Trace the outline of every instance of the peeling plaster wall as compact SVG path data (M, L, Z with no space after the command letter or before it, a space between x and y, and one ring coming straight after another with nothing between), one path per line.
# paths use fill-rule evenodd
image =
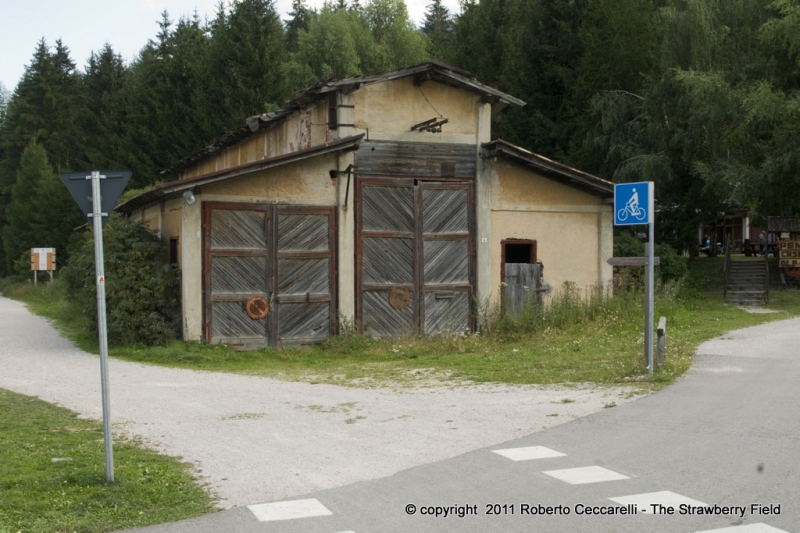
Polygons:
M337 155L329 154L286 165L220 181L203 186L198 199L204 201L216 201L259 202L312 205L336 206L336 184L328 172L337 168Z
M327 117L327 101L323 100L295 113L282 122L246 139L241 142L226 149L217 155L186 170L181 174L181 178L193 177L277 156L323 144L328 141Z
M501 241L510 238L537 240L537 258L544 264L544 279L557 290L565 282L573 282L581 289L600 283L607 284L611 279L611 268L602 267L613 252L611 219L612 206L604 203L603 199L505 162L493 160L491 164L492 184L491 225L491 275L492 299L496 301L500 289Z
M418 86L413 85L413 77L409 77L364 86L354 92L354 119L355 129L360 132L369 131L369 140L385 140L418 142L474 144L478 133L478 118L476 112L476 105L480 105L480 98L475 94L432 81L427 81ZM411 126L433 118L439 118L441 114L450 121L443 125L441 133L411 131Z

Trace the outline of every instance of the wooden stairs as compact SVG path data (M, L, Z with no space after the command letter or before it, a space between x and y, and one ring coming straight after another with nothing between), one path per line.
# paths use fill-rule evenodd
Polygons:
M736 260L730 259L726 261L725 290L725 297L728 302L738 305L749 306L758 306L765 305L768 300L768 266L766 260Z

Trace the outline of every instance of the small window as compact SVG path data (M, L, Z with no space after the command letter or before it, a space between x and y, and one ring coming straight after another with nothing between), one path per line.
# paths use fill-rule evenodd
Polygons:
M532 264L537 262L537 242L534 240L511 239L501 241L501 282L505 282L505 265L508 263L517 263Z
M169 240L169 262L171 265L178 266L178 237L171 237Z

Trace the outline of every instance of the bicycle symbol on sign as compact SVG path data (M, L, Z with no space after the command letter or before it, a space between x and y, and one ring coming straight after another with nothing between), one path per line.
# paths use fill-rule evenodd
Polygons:
M626 203L625 207L619 210L617 214L617 217L620 222L624 222L630 214L635 219L641 221L645 220L648 217L645 209L639 206L639 198L635 188L633 188L633 193L630 199Z

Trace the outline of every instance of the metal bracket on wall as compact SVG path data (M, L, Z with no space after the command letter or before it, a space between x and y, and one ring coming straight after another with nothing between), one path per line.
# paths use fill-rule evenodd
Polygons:
M340 175L346 173L347 177L346 194L343 209L345 211L347 210L348 204L350 186L351 178L351 174L353 170L359 168L351 163L345 170L333 170L329 171L331 179L335 179Z

